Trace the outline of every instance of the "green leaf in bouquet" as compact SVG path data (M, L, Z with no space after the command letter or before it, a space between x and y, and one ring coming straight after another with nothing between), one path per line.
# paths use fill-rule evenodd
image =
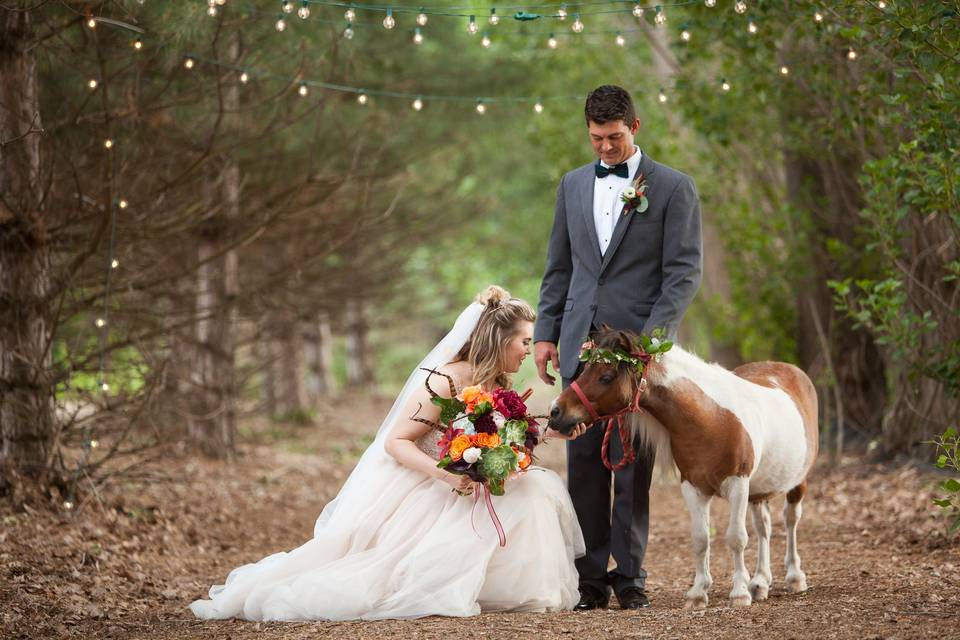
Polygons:
M491 494L496 496L500 496L504 495L504 488L505 478L497 478L495 479L489 479L487 483L488 488Z
M466 408L465 404L456 398L445 398L437 396L432 398L431 402L440 408L441 412L439 420L442 424L447 424L456 419L458 415L464 412Z
M476 404L472 413L474 416L478 416L483 415L489 413L493 410L493 405L488 401Z
M503 480L517 466L517 456L511 447L507 445L502 445L485 451L484 452L478 463L480 472L489 480L498 479Z
M437 468L444 469L448 466L453 463L452 457L448 455L443 458L437 463Z

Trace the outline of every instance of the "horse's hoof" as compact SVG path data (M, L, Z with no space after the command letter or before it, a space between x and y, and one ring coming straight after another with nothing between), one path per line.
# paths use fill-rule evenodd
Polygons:
M752 603L751 596L749 595L738 595L730 598L730 603L732 607L739 608L749 607Z
M706 609L708 602L708 598L705 593L704 595L688 596L684 604L684 609L689 610L693 610Z
M749 588L752 599L755 602L767 600L769 596L769 587L770 586L758 583L753 583Z
M801 593L807 590L807 585L805 575L801 574L800 575L788 576L786 580L786 586L788 591L792 593Z

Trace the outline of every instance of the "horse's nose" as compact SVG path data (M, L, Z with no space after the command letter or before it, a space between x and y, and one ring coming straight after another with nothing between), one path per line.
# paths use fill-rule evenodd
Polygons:
M558 405L554 405L551 410L550 415L551 418L555 419L559 417L561 413L561 411Z

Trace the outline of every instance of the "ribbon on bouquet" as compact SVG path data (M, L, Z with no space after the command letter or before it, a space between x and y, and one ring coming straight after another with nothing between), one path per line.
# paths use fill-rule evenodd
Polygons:
M477 486L474 493L474 504L471 510L471 524L475 532L479 536L475 523L474 518L476 507L480 500L482 492L489 514L498 534L500 547L504 547L506 543L505 532L493 506L492 501L491 494L488 487L483 483L477 482Z

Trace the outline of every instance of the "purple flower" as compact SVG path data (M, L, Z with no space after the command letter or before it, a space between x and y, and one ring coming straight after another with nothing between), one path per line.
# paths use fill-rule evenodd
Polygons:
M509 419L521 419L526 415L527 409L523 401L517 393L512 390L498 389L493 392L494 407Z
M492 413L487 413L479 416L475 416L473 423L477 433L495 434L498 430L495 422Z

